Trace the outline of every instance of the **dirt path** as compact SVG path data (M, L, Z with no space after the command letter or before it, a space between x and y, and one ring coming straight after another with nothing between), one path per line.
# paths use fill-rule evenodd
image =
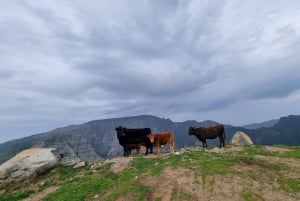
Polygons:
M55 191L60 187L57 186L51 186L47 188L40 192L34 194L29 197L30 198L23 199L23 201L39 201L46 197L49 194Z

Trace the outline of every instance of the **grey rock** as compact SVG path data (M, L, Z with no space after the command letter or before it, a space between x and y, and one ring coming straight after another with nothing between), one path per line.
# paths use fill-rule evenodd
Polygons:
M233 136L230 142L231 144L240 145L253 145L253 142L249 136L245 133L241 131L237 131Z
M33 178L47 171L57 165L60 161L60 155L55 154L55 149L51 148L33 148L22 151L14 157L4 163L0 167L0 185L12 182L17 182L22 181L29 178Z

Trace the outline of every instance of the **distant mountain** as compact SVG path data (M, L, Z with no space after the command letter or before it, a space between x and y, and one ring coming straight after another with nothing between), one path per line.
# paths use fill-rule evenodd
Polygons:
M174 132L175 138L175 149L189 146L200 145L200 142L193 136L188 136L188 129L191 125L196 127L217 124L217 122L211 121L198 122L192 120L181 122L174 122L169 119L148 115L138 116L98 120L93 121L78 125L72 125L62 128L58 128L48 132L34 135L20 139L7 142L0 145L0 164L21 151L33 147L54 147L64 154L65 161L71 161L80 158L88 162L93 162L100 159L109 158L122 155L122 148L117 140L115 128L121 125L130 128L135 128L150 127L153 133L170 130ZM269 145L273 144L300 145L300 116L290 116L280 118L278 122L273 126L268 128L264 127L256 129L248 129L240 127L236 127L229 125L225 125L226 141L228 142L236 131L242 131L249 135L255 144L265 144ZM208 140L208 146L214 146L218 144L219 139Z
M299 146L300 144L300 115L291 115L289 116L280 118L277 123L275 123L272 127L266 128L268 127L262 127L257 129L249 130L244 131L251 137L255 144L272 145L276 144L280 144L292 146Z
M259 123L255 123L244 125L241 127L248 129L255 129L263 127L271 127L275 125L278 121L278 119L274 119L272 120L271 120Z

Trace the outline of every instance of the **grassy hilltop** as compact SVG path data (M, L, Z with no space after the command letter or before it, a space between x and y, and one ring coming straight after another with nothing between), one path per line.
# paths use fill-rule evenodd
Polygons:
M33 180L7 186L0 190L0 201L27 200L63 201L100 200L106 201L137 200L151 200L155 201L174 200L182 201L207 200L242 200L246 201L269 200L300 200L300 147L272 146L251 146L241 147L229 145L223 149L215 148L203 149L199 147L194 147L177 150L179 155L169 155L169 153L162 153L159 157L155 154L147 156L137 155L127 158L119 157L91 164L79 169L75 169L70 166L60 166Z

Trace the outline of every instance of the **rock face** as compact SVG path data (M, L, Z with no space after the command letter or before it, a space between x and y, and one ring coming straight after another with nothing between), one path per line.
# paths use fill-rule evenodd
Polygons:
M237 131L233 136L230 142L231 144L240 145L252 145L253 143L253 142L249 136L245 133L241 131Z
M16 182L22 181L28 178L33 178L43 173L58 164L61 156L57 153L55 153L55 148L32 148L21 152L14 157L4 163L0 167L0 186L7 183Z

